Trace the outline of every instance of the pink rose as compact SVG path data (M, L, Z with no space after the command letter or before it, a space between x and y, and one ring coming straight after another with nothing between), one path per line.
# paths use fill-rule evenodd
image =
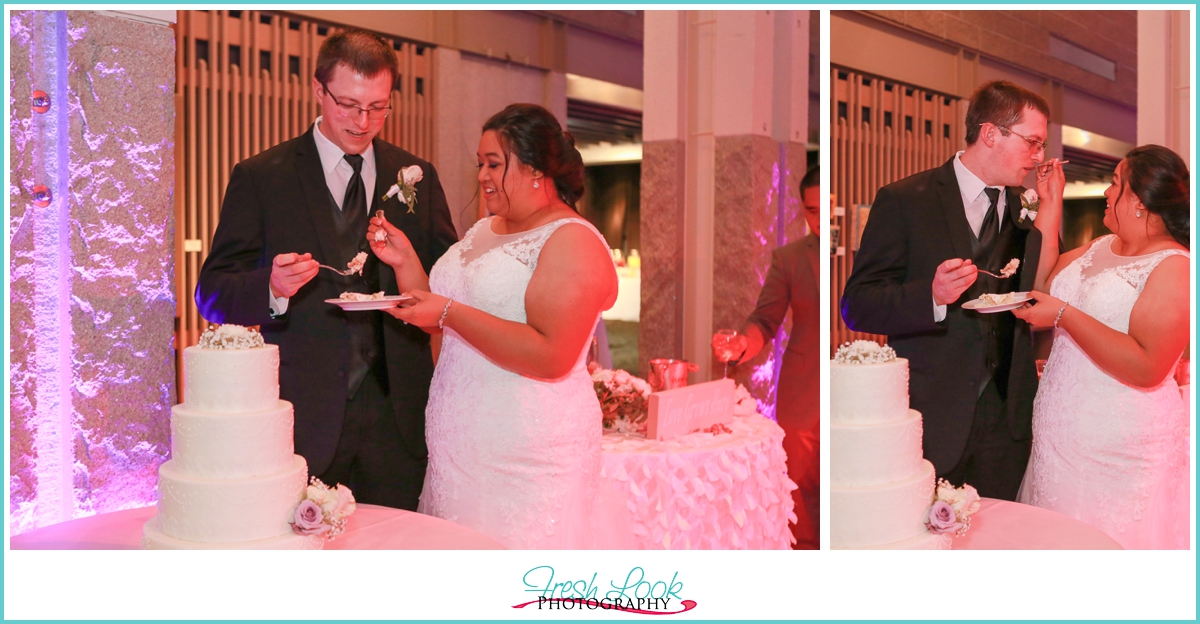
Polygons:
M957 514L961 517L968 517L978 511L981 506L980 499L976 489L969 485L964 484L957 499L954 501L953 506Z
M323 514L320 505L313 501L306 499L300 503L295 512L292 524L294 533L301 535L321 535L327 532L330 527L323 523Z
M336 517L346 517L353 513L356 509L356 503L354 498L350 489L343 485L339 484L336 487L337 501L334 513Z
M956 531L961 527L961 523L957 522L953 507L944 501L939 500L934 503L929 512L926 524L930 531L938 534L951 533Z

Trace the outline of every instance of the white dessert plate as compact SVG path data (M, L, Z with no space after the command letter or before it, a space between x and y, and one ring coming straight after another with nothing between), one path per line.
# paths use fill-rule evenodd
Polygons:
M337 299L329 299L324 302L340 306L344 311L358 311L381 310L393 308L398 306L403 302L413 299L413 297L393 296L386 296L380 299L376 299L361 301L353 301Z
M961 308L983 313L993 313L1011 310L1019 307L1032 299L1027 291L1012 293L1014 302L994 305L986 304L980 299L975 299L963 304Z

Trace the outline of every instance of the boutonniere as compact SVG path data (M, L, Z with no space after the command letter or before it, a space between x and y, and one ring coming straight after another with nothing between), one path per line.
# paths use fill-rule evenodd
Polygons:
M423 179L423 172L419 165L411 165L400 170L397 175L397 183L391 186L388 191L383 197L383 201L397 194L400 201L408 206L408 213L413 213L417 201L415 184Z
M1027 189L1020 197L1022 206L1019 217L1019 222L1023 222L1027 218L1031 221L1035 220L1037 215L1040 202L1039 197L1034 189Z

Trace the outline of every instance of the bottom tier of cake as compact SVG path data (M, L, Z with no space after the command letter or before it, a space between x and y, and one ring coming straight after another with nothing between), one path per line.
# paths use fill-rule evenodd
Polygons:
M142 550L317 550L322 549L325 541L322 535L302 536L291 532L273 537L257 540L237 542L199 542L177 539L163 533L158 526L158 517L154 516L143 526Z
M836 484L831 487L830 504L831 544L836 549L900 547L891 545L921 538L926 533L925 522L931 504L935 481L935 468L928 460L921 460L921 469L910 477L881 485L854 487L840 487Z

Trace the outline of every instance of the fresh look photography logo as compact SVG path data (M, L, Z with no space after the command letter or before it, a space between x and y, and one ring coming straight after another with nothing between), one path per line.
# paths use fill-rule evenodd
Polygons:
M656 615L674 615L696 608L696 601L682 598L683 584L677 571L669 575L651 576L641 567L634 567L625 574L601 581L599 572L577 577L558 576L553 566L538 566L526 571L522 577L523 591L537 598L512 606L519 609L527 608L554 612L559 616L565 611L595 611L599 610Z

